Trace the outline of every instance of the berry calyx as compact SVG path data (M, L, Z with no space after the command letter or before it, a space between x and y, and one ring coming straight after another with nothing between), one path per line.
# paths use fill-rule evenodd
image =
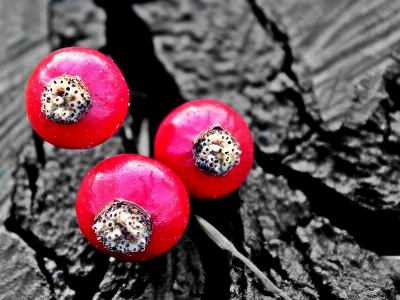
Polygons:
M25 95L26 112L33 129L46 141L58 147L72 149L81 149L93 147L104 142L117 132L122 125L128 112L129 102L129 90L123 74L111 58L96 50L84 47L66 47L52 52L39 62L33 71L27 83Z
M154 152L155 158L173 170L182 180L191 196L198 199L213 199L225 196L237 189L243 182L252 168L254 156L254 146L252 136L247 124L241 115L229 106L217 100L211 99L201 99L190 101L176 108L163 120L158 129L155 137Z
M160 162L145 156L134 154L119 154L102 161L86 173L79 187L76 199L76 213L79 226L83 234L96 249L118 259L126 261L141 261L151 259L166 252L177 243L188 225L190 210L190 205L187 190L179 177L169 168Z
M136 204L120 198L120 199L117 198L103 207L96 215L94 221L95 223L92 227L95 231L98 240L101 241L108 250L122 253L137 252L144 251L150 239L152 231L152 221L150 216L143 208Z
M193 154L196 167L206 173L218 176L222 176L228 173L233 167L239 163L241 151L239 144L229 131L219 126L212 126L201 132L194 142L193 149Z
M55 122L69 124L67 123L78 122L84 115L88 111L91 104L91 98L89 90L79 76L71 76L65 74L50 80L45 86L42 95L41 100L42 104L41 111L46 115L47 119L51 120Z

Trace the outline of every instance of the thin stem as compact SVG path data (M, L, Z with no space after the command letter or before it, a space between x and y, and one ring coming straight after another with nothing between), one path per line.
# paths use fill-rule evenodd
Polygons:
M244 264L252 270L255 274L264 284L268 291L272 293L276 294L286 300L293 300L270 281L262 271L253 263L247 258L238 251L233 244L214 227L204 219L196 214L195 216L201 227L206 233L221 249L226 250L232 253L236 257L240 259Z

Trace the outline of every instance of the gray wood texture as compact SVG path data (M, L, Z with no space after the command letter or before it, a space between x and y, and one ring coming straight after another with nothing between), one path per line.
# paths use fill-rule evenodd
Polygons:
M48 1L42 0L28 1L30 0L14 1L0 0L0 7L0 120L0 204L9 195L12 189L12 172L15 167L16 154L31 136L30 126L25 114L24 100L25 86L28 78L34 67L50 50L49 44L47 40L48 26Z
M242 114L251 128L256 146L254 166L245 183L232 195L213 201L190 200L192 213L202 216L222 233L277 286L293 299L400 299L400 248L397 237L400 226L400 150L400 58L399 1L389 1L197 0L161 0L131 5L126 1L62 1L33 1L30 8L15 2L0 1L0 147L1 151L0 260L0 299L277 299L241 261L216 246L199 227L193 214L184 236L171 251L153 260L142 263L128 263L114 260L93 249L80 233L75 216L75 197L80 181L88 170L99 161L114 154L137 151L140 120L148 119L150 143L157 125L163 115L180 102L206 97L218 99L230 105ZM23 85L36 62L51 49L73 45L89 46L110 54L125 73L131 92L131 113L120 132L100 146L82 151L60 149L44 143L42 149L34 143L29 125L23 111ZM20 17L11 18L12 8Z

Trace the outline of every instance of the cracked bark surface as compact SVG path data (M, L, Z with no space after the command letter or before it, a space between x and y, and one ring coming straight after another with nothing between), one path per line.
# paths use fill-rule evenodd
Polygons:
M150 139L154 137L154 129L164 114L181 102L204 97L216 98L232 106L244 116L253 133L256 147L254 168L241 188L227 197L213 201L191 200L192 212L205 218L233 242L237 249L256 264L274 283L293 299L400 299L400 250L396 240L399 223L400 116L398 99L400 74L397 20L398 3L386 1L367 2L345 1L335 5L328 1L186 0L164 0L135 5L132 11L125 2L111 5L98 0L108 18L107 45L101 49L112 56L123 69L132 93L131 115L121 132L103 145L83 151L65 150L31 141L19 152L11 204L2 208L7 220L0 229L1 241L0 260L5 269L0 271L0 278L20 276L12 281L0 282L0 291L11 291L13 283L20 287L22 299L169 299L276 299L243 263L211 242L192 217L184 236L170 252L146 263L127 263L113 260L93 249L80 233L75 217L74 200L80 180L91 167L102 159L118 153L136 151L139 123L144 117L151 121ZM130 40L116 40L111 37L117 28L124 28L140 42L132 48ZM152 117L153 107L159 107L160 113ZM6 292L2 299L11 299Z
M15 298L24 299L48 299L51 295L49 286L44 275L41 273L38 265L34 258L35 252L31 249L15 234L7 231L4 227L0 227L0 237L1 241L0 248L0 262L3 270L0 273L0 290L1 292L0 299L11 299ZM16 255L15 253L25 254L23 255Z

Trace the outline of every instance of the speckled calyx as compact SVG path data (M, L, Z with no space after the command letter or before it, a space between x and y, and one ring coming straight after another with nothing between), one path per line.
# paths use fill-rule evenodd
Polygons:
M197 138L195 139L192 151L196 167L205 173L217 176L222 176L226 174L236 165L240 162L240 156L241 152L239 144L230 132L226 129L220 126L213 126L201 132Z
M84 116L89 109L91 104L91 96L88 88L79 76L72 76L64 74L49 81L45 86L42 93L41 98L42 105L41 110L46 116L46 118L58 123L65 123L65 124L77 122Z
M152 232L152 221L150 215L140 206L134 203L121 198L117 198L104 206L95 217L93 228L99 241L110 251L123 253L140 252L144 251L150 240Z

